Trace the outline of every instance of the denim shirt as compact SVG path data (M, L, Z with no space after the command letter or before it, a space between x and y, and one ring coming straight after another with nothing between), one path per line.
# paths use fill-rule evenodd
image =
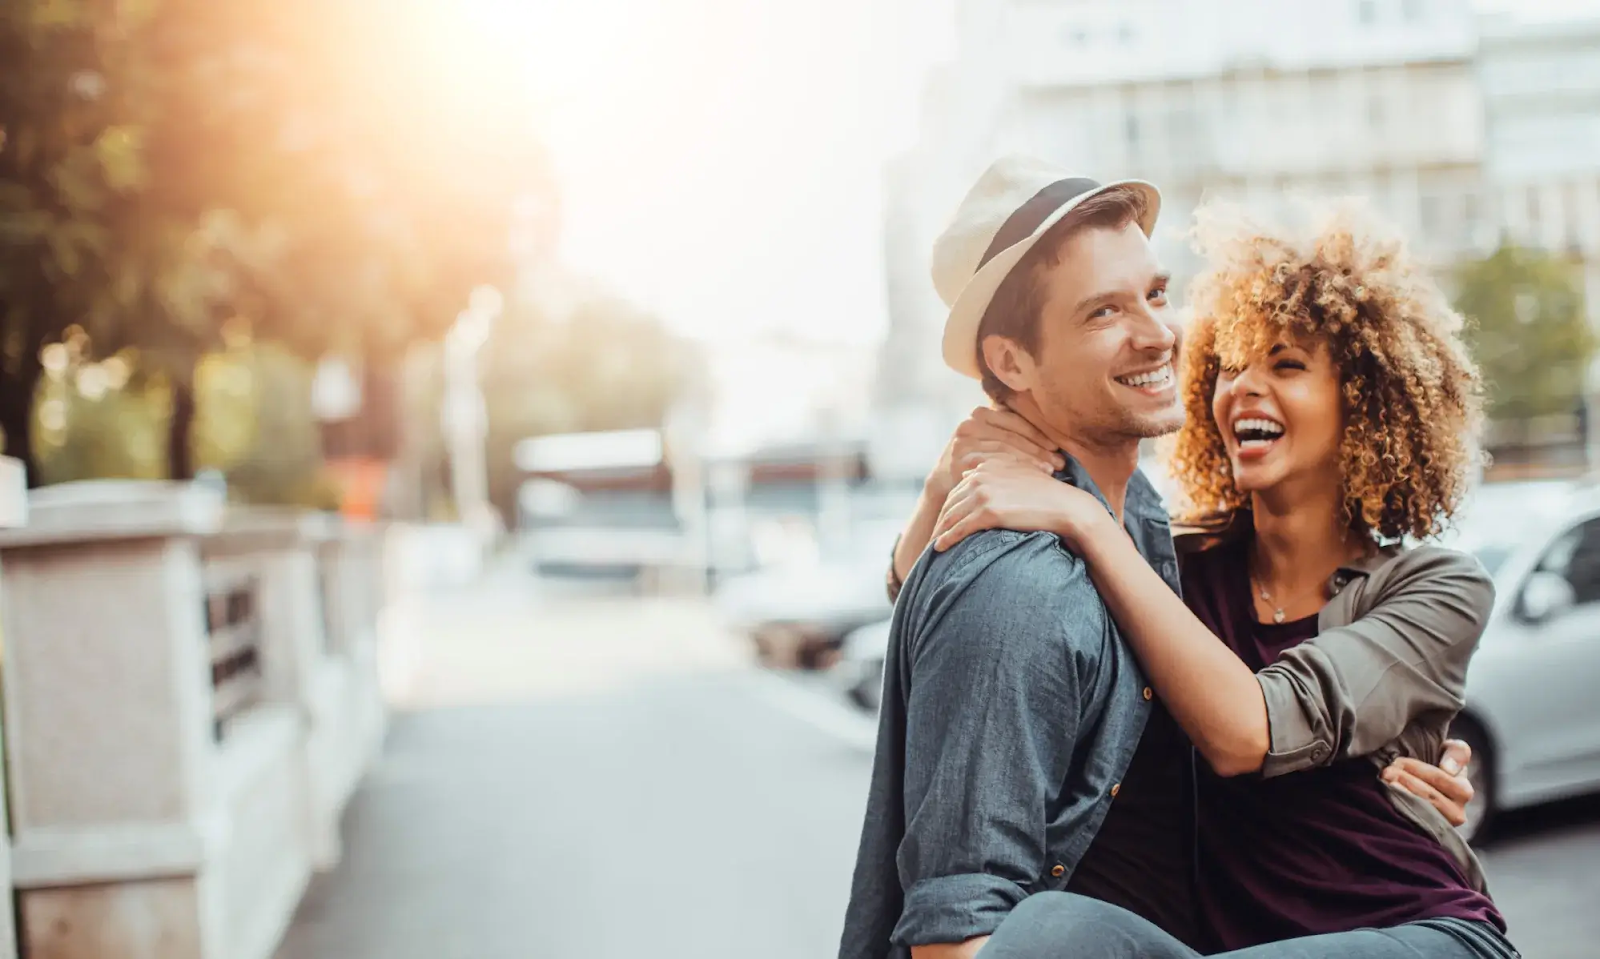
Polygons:
M925 552L909 574L896 604L884 671L883 700L866 812L840 950L841 959L907 957L910 946L957 942L993 933L1011 909L1032 893L1064 889L1100 826L1139 741L1152 704L1143 695L1146 679L1092 584L1083 561L1068 552L1054 534L993 530L969 537L945 553ZM1180 586L1167 512L1151 483L1136 471L1127 489L1124 524L1139 549L1176 593ZM1070 456L1056 478L1105 498Z

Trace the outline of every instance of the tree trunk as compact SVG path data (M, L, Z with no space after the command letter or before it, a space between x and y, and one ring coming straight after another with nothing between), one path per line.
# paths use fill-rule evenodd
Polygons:
M168 477L174 480L192 480L195 474L192 445L192 430L196 413L196 402L194 388L194 372L192 368L173 378L171 416L169 421L168 444Z
M25 351L16 371L6 370L0 371L0 425L5 437L5 455L18 459L25 465L28 488L37 487L41 481L32 446L33 416L33 401L42 372L37 350Z

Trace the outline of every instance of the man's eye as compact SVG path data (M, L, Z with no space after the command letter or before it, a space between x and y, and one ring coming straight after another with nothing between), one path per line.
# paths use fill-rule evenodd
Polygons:
M1116 306L1108 304L1095 309L1090 314L1090 319L1099 319L1108 317L1114 314L1117 310Z
M1305 370L1306 366L1302 361L1289 359L1278 360L1274 368L1281 370Z
M1164 287L1159 287L1151 290L1147 297L1150 302L1158 304L1165 304L1167 297L1167 289Z

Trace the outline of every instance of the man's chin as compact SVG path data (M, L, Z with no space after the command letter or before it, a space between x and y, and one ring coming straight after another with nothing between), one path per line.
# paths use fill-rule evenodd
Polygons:
M1178 431L1184 424L1186 417L1181 406L1156 413L1138 413L1130 415L1128 425L1130 434L1142 439L1151 439L1169 435Z

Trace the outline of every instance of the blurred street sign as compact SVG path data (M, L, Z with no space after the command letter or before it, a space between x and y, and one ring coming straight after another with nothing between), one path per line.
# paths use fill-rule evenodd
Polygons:
M513 452L514 463L520 471L546 473L633 467L652 467L661 463L664 451L660 431L653 429L554 435L525 439L517 443Z

